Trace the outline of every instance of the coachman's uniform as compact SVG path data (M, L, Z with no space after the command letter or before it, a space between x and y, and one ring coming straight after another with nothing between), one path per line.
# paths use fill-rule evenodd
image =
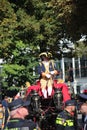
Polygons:
M40 57L43 57L43 61L42 59L41 63L39 63L38 70L38 74L40 74L40 81L42 92L45 98L46 96L47 98L47 92L46 87L48 87L48 96L51 96L53 84L53 80L54 76L58 74L58 72L55 66L54 61L50 59L49 54L48 56L49 53L44 52L40 54ZM44 72L44 76L43 74Z
M48 74L49 73L52 71L54 71L56 69L54 65L53 65L51 61L48 62L48 65L47 63L43 61L43 62L39 64L38 69L38 73L41 75L42 72L44 72ZM44 87L46 87L46 86L48 82L48 86L52 86L53 82L53 80L51 76L50 80L45 77L42 77L42 78L41 82L45 82L46 79L47 83L46 81L45 86L44 85L44 83L42 83ZM49 81L50 81L50 82L49 83Z

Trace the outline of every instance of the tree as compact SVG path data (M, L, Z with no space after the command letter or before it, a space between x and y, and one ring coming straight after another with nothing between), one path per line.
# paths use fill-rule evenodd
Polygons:
M58 19L60 18L62 22L64 28L64 32L68 38L69 38L74 41L76 41L80 39L81 37L81 35L87 35L87 29L86 31L87 25L87 1L85 0L55 0L56 2L56 11L58 11Z
M20 14L20 8L15 14L15 10L14 9L16 6L14 4L11 5L8 1L4 0L5 1L0 1L1 2L0 5L1 5L0 9L2 14L1 17L1 23L0 28L1 32L0 39L1 37L0 46L0 52L1 56L6 64L3 65L3 76L5 77L4 80L3 84L4 88L6 85L8 89L18 89L18 87L19 87L27 81L29 80L29 82L34 83L36 78L36 76L33 76L33 67L36 66L37 62L37 61L34 60L38 57L35 58L33 55L35 54L35 50L37 50L37 46L33 46L32 43L32 42L34 38L34 30L32 25L30 21L33 20L33 16L28 23L28 21L27 20L25 24L25 20L26 18L30 18L22 9L21 12L21 17ZM19 18L20 20L18 21L17 19ZM13 9L13 6L15 6L14 8Z
M76 54L78 57L86 56L87 54L87 46L85 42L86 41L78 41L75 46Z
M60 42L63 38L63 48L67 47L68 42L66 41L72 41L70 42L76 43L77 39L78 41L83 33L84 36L87 33L85 28L86 27L86 23L85 22L85 27L84 26L83 28L82 21L84 23L86 20L86 15L82 16L82 12L80 11L80 7L82 3L82 9L85 14L86 14L86 8L86 0L80 1L82 0L28 0L1 0L0 3L0 18L1 16L0 23L0 57L4 59L4 67L3 72L5 79L5 83L7 87L11 88L13 85L15 89L17 86L20 87L20 85L25 83L28 79L31 83L35 82L37 75L33 77L33 67L37 66L39 53L43 51L48 51L52 52L53 56L57 58L57 57L61 58L63 52L61 51ZM71 58L74 54L72 48L69 54Z

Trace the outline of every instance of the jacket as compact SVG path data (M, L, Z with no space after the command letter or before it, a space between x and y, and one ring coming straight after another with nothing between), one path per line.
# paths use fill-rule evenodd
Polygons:
M84 128L83 130L87 130L87 116L86 114L84 121L83 129Z
M30 120L26 120L20 119L14 118L16 119L10 119L6 126L4 130L39 130L35 127L37 127L35 123L34 122Z
M43 71L44 73L46 69L42 61L41 63L39 63L37 70L38 68L38 74L40 74L40 76ZM49 64L49 72L54 70L58 70L57 69L53 61L50 61Z
M58 114L56 120L56 130L75 130L74 119L74 117L69 113L65 110L64 110Z

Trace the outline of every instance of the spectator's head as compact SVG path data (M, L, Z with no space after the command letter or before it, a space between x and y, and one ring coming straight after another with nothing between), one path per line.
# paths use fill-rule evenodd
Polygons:
M87 103L83 103L79 106L81 107L79 108L81 113L85 115L86 114L87 116Z
M28 112L28 107L30 104L30 100L28 101L24 101L24 100L20 98L15 100L13 100L10 104L9 102L10 116L13 118L20 118L24 119L29 113Z
M7 103L8 101L8 96L5 96L4 99Z
M26 88L30 87L31 83L30 85L30 82L26 81L25 86L26 84Z
M79 110L80 110L82 114L86 114L87 116L87 95L82 93L83 94L79 94Z

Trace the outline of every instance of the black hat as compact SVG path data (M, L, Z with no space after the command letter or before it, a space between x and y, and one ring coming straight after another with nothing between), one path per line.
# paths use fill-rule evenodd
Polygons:
M80 96L79 97L82 99L87 101L87 95L82 93L78 95Z
M76 101L74 100L68 100L65 102L65 106L75 106L76 105Z
M23 106L26 107L24 106L29 106L30 104L30 100L28 101L24 101L24 100L20 98L15 100L14 100L10 103L9 104L9 108L11 111Z
M78 103L79 107L84 103L86 103L87 101L87 95L83 93L82 93L78 95L78 98L79 102Z

